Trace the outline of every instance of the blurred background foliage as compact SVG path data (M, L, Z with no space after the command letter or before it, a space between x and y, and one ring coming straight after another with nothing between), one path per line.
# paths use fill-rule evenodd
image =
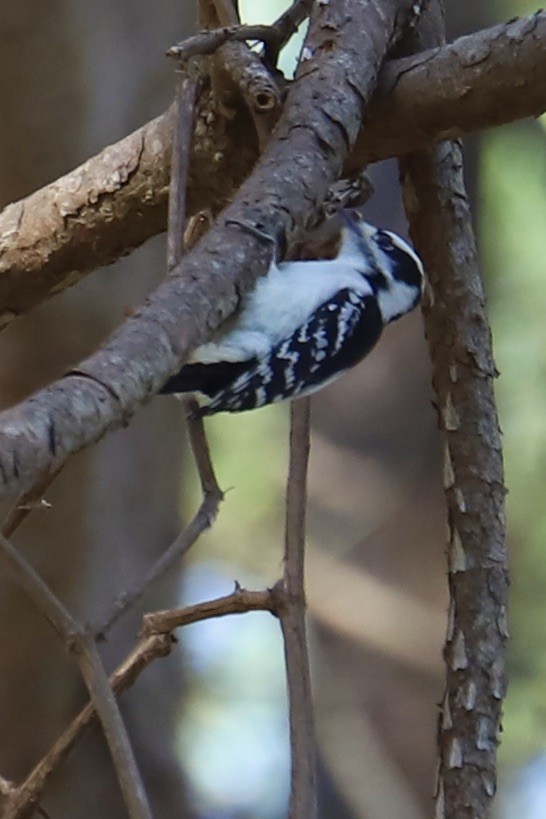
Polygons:
M509 664L510 687L506 705L500 761L506 816L543 817L544 803L536 783L542 778L546 793L546 764L523 767L525 780L533 787L533 797L524 796L517 770L546 749L546 574L545 544L546 523L539 511L543 507L546 452L546 260L544 241L546 226L546 117L497 129L469 142L469 188L475 199L475 213L495 343L497 365L501 375L497 387L501 423L504 433L512 575L511 638ZM235 534L241 549L242 566L264 583L274 577L275 561L264 574L264 549L278 556L282 521L272 510L280 510L285 452L279 452L282 407L257 414L250 424L232 418L215 420L213 435L229 442L229 451L219 441L216 450L219 467L231 475L247 473L237 484L242 488L251 473L260 475L261 490L240 492L251 507L237 509L243 515L246 549L239 530ZM334 496L348 492L342 476L336 476L335 455L321 451L333 445L315 432L311 470L310 561L312 567L314 550L326 545L340 559L351 557L350 526L367 500L381 518L380 506L392 509L399 499L388 466L375 464L374 487L364 480L366 499L349 498L344 508L313 525L317 506L344 507L343 498ZM447 3L448 25L453 35L537 10L534 3L500 0L493 3ZM210 539L209 547L216 560L232 536L225 514ZM377 812L356 795L350 804L355 816L393 816L392 808ZM256 464L240 461L239 423L243 424ZM338 456L355 478L354 460L363 454L353 447L347 452L336 442ZM248 3L241 6L249 21L260 18L264 10ZM317 486L316 469L329 472L330 491ZM384 206L377 205L383 222L396 227L397 218ZM371 361L362 367L362 379L371 376L377 384ZM263 506L264 489L273 503L267 515ZM417 433L408 419L405 433L409 438ZM407 503L408 482L398 474ZM327 398L315 398L315 413L322 415L320 403ZM278 529L276 541L271 541L271 523ZM374 542L359 530L369 549ZM384 196L383 186L377 186L376 199ZM270 633L273 650L277 635ZM399 815L409 817L411 807ZM260 543L259 555L252 545ZM282 4L275 4L274 17ZM262 533L255 526L265 523ZM228 665L233 660L227 649ZM420 477L417 463L414 477Z
M431 399L428 357L418 314L390 328L368 361L314 398L309 507L308 602L320 756L322 819L419 819L430 814L435 768L435 726L443 684L441 649L445 632L446 590L444 556L445 518L441 486L441 451ZM546 253L546 121L543 117L487 133L466 143L468 188L473 199L500 377L497 388L506 452L512 583L510 682L501 755L501 782L505 795L503 819L543 817L546 782L546 561L543 556L543 465L546 461ZM264 613L199 624L181 632L178 654L150 671L123 702L158 816L209 819L280 819L285 815L288 775L288 745L282 647L277 623ZM83 0L55 0L45 7L39 0L26 0L0 14L0 33L6 68L0 79L0 118L11 125L0 134L0 190L4 202L26 194L165 109L172 92L172 67L162 57L165 48L191 30L191 3L95 0L92 12ZM127 431L118 432L69 466L52 493L54 510L25 529L20 541L66 601L91 617L165 546L199 500L192 465L184 452L181 414L173 400L156 399ZM286 406L238 416L212 418L207 425L221 486L228 491L216 525L191 552L180 578L172 578L144 602L147 609L229 593L236 579L249 588L272 584L280 573L288 425ZM3 401L8 405L60 373L97 344L164 274L164 242L160 238L9 328L0 338ZM0 597L0 774L20 777L53 740L83 697L77 675L42 623L27 617L28 605L5 582ZM124 816L98 735L82 744L48 796L46 808L55 817ZM532 3L514 0L447 0L450 37L536 10ZM395 162L372 168L376 193L368 208L369 220L404 233ZM239 5L247 21L274 19L287 3L247 0ZM139 612L104 649L112 664L133 642ZM284 65L290 71L299 47L294 43Z

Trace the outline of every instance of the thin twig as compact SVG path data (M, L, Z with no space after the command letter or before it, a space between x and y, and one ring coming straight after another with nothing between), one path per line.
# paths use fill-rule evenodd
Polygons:
M205 530L211 526L217 515L220 504L224 496L217 482L202 419L198 417L195 411L198 407L197 402L191 398L184 402L188 410L187 423L190 442L204 497L198 512L187 527L181 532L155 563L141 581L137 583L133 589L120 595L102 624L93 628L97 638L103 638L124 613L140 599L152 584L169 571L187 552Z
M5 538L10 538L31 512L48 509L48 505L43 497L46 491L64 467L64 463L54 470L47 470L34 484L30 489L20 494L13 506L2 523L0 530Z
M4 559L11 569L18 584L26 593L40 612L52 626L59 637L68 645L76 638L81 628L79 624L53 593L49 587L13 545L4 536L0 534L0 551Z
M95 645L78 622L62 604L44 581L4 536L0 534L0 551L12 570L18 583L30 598L36 607L47 619L65 645L73 650L90 695L95 705L100 718L130 816L134 819L150 819L151 814L128 736L111 691Z
M185 230L187 214L187 195L192 144L196 115L196 103L201 80L194 77L187 77L177 83L174 105L173 142L171 160L171 171L169 187L168 238L168 271L172 272L173 268L180 263L185 251L189 247Z
M116 770L119 783L131 819L153 819L145 790L123 719L92 635L83 633L77 643L76 654L81 672L92 701L95 705Z
M3 819L28 819L33 813L51 776L66 760L70 752L86 729L96 721L97 717L96 705L90 701L82 710L29 775L10 797L5 805ZM156 635L142 640L109 679L113 690L117 695L131 686L149 664L159 658L170 654L172 647L171 635Z
M183 245L186 214L187 183L194 123L194 112L198 89L199 81L193 77L185 77L179 76L177 82L174 107L174 128L171 167L171 177L168 218L167 255L167 268L170 273L180 259Z
M190 523L176 538L155 563L147 574L130 590L121 594L113 604L110 611L101 623L93 626L93 632L98 639L103 639L122 616L126 612L136 604L153 584L173 567L187 552L203 532L211 526L216 516L222 496L221 491L219 495L209 495L205 497L198 511Z
M315 819L317 808L316 777L316 754L309 661L306 637L304 584L305 517L307 469L309 449L310 400L306 398L291 403L290 458L286 500L286 519L284 569L281 584L285 603L280 610L281 629L283 634L289 703L291 762L291 787L289 813L290 819Z
M237 586L234 592L229 595L189 606L184 608L150 613L143 617L142 637L147 637L157 634L169 634L176 628L201 621L227 615L244 613L262 610L278 615L280 600L277 589L271 589L256 591L250 591Z
M185 403L187 410L189 437L204 497L198 512L190 523L176 538L145 575L131 590L123 592L115 601L107 615L100 624L95 624L92 629L97 639L103 639L123 615L139 601L153 583L168 572L187 552L205 530L211 526L216 517L223 495L216 479L202 420L197 415L198 406L194 399L187 399ZM180 261L186 248L199 238L204 221L194 217L183 232L186 216L186 198L185 193L189 168L188 160L190 147L188 137L192 133L196 90L193 86L186 86L186 93L179 97L179 106L184 109L184 116L177 117L176 125L180 133L176 134L174 141L180 154L184 154L184 158L173 154L173 173L170 185L170 202L168 247L169 270L175 267Z
M255 591L237 588L233 593L224 597L189 606L185 608L151 613L144 616L141 639L132 652L110 677L111 688L118 695L133 684L145 668L157 659L170 655L174 641L171 632L176 628L215 617L260 610L276 614L283 604L282 589ZM30 816L51 776L66 760L68 755L87 728L95 722L97 715L94 703L90 701L76 717L23 783L18 788L7 788L9 795L3 819L25 819Z
M203 419L198 414L199 405L195 399L190 397L184 403L187 410L187 424L190 443L198 471L201 487L205 498L210 495L216 497L219 501L223 499L223 494L218 484L210 454L210 450L206 436Z
M273 27L277 33L276 39L271 39L265 42L265 54L267 59L272 65L276 65L279 53L286 44L297 31L302 22L309 16L312 6L312 0L297 0L274 22Z
M181 61L186 61L198 55L211 55L227 42L264 41L277 38L277 30L271 25L251 25L227 26L227 27L200 32L173 46L166 52L167 56L175 58Z
M312 0L295 0L287 10L270 26L275 32L275 48L277 54L297 31L301 23L309 16L312 6ZM231 0L212 0L218 23L221 27L228 27L240 24L238 12ZM275 58L273 64L277 63Z

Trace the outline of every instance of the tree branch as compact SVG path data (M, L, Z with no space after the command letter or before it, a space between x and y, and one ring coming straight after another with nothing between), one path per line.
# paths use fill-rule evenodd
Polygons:
M11 568L18 583L41 613L50 623L67 648L73 651L90 696L101 722L127 808L131 819L151 819L151 812L127 732L99 656L94 640L72 616L42 579L4 536L0 535L0 554Z
M123 614L133 606L157 580L178 563L205 530L211 526L217 515L219 506L224 496L218 484L211 458L203 421L196 412L198 405L194 398L189 398L184 403L187 413L187 424L191 447L198 473L203 494L203 500L196 515L155 562L146 574L136 582L133 588L120 594L101 623L91 629L97 639L103 639ZM186 220L186 193L188 174L189 142L196 88L195 80L182 80L178 86L176 94L177 128L173 144L172 174L170 183L169 212L168 258L167 265L170 272L181 262L185 250L190 247L195 236L193 226L196 217L189 220L187 231L183 230ZM179 115L183 108L190 125Z
M13 789L4 807L3 819L30 819L34 814L36 807L51 776L65 761L76 743L88 727L96 721L97 714L94 702L89 702L82 710L62 735L21 785ZM171 635L161 634L144 638L110 678L112 690L118 694L130 687L146 667L158 658L167 656L171 653L173 641Z
M432 292L431 302L424 306L425 325L433 366L433 385L445 447L444 483L448 513L449 534L448 555L450 605L445 652L446 684L439 724L440 765L438 775L435 816L439 819L487 819L496 787L496 751L500 729L501 707L506 685L505 675L506 627L508 583L502 451L493 386L496 375L482 284L463 176L461 148L457 142L447 142L407 157L401 161L405 203L413 238L425 264ZM441 37L442 30L437 22L435 37Z
M346 170L359 169L363 162L373 162L391 156L400 156L442 139L453 138L527 117L537 116L546 110L546 91L543 81L546 70L546 11L531 15L460 38L451 44L426 50L413 56L386 63L366 122L347 164Z
M98 639L103 639L126 611L133 606L156 581L167 573L189 550L203 532L211 526L217 515L219 506L223 498L223 494L217 483L209 453L202 419L194 418L188 422L191 445L198 471L204 498L196 514L189 524L180 533L153 565L143 578L138 581L133 588L120 594L101 623L93 626L93 632Z
M501 707L505 691L505 664L508 580L505 532L502 453L493 388L496 373L491 350L491 341L463 182L461 150L457 144L441 144L428 155L411 156L403 163L412 236L425 262L434 295L434 303L425 309L426 329L434 367L433 380L441 426L445 436L445 486L450 534L448 547L450 603L446 649L446 688L440 720L440 743L441 763L437 793L438 817L466 817L464 805L472 803L472 818L483 819L489 815L490 803L496 789L496 750L500 729Z
M138 405L152 395L184 362L192 349L206 340L236 307L242 295L270 265L272 245L259 237L266 234L283 241L292 230L303 225L340 172L344 158L358 133L363 109L371 95L382 58L396 37L395 20L401 20L399 12L414 6L410 1L382 0L380 13L373 2L362 4L356 0L343 0L317 7L307 40L309 59L304 62L289 93L286 108L266 153L229 208L139 311L114 334L101 349L66 376L17 407L0 414L0 493L28 488L42 470L60 465L72 454L128 420ZM244 225L254 226L254 230L241 230Z
M118 695L134 684L145 668L157 659L168 656L174 643L172 632L175 628L215 617L260 610L268 611L276 615L281 603L280 591L275 590L253 591L237 588L231 595L190 606L186 608L155 612L145 615L143 621L142 635L138 644L126 659L110 677L111 689ZM16 786L4 779L0 784L8 799L4 808L3 819L30 819L52 774L59 769L87 728L96 721L97 715L94 703L89 702L74 719L66 730L20 786Z
M189 77L185 78L179 77L176 88L174 106L174 116L175 122L171 166L171 178L168 215L167 260L167 269L169 274L180 260L183 251L185 226L187 215L186 201L192 138L193 134L195 104L199 83L197 79Z
M205 620L227 615L247 613L253 611L269 611L278 617L280 598L276 590L250 591L237 586L232 594L179 609L160 611L144 615L143 620L142 636L146 638L156 635L169 634L176 628Z
M316 752L310 670L306 633L304 578L305 522L307 484L307 470L310 441L310 398L305 398L291 403L290 459L286 501L286 518L284 568L281 584L283 604L279 611L284 646L289 706L291 757L291 787L289 811L289 819L315 819L317 812Z
M260 149L264 148L270 137L280 113L282 97L281 89L262 59L261 55L252 49L244 42L228 42L217 51L211 70L211 79L219 110L223 110L229 118L237 115L238 101L242 98L252 118ZM201 12L204 24L227 26L240 26L240 21L233 0L213 0L213 7ZM281 34L277 33L276 42L280 42Z
M165 229L172 132L171 110L60 179L7 208L0 215L0 329L43 300L76 283L92 269L111 262ZM350 173L370 162L415 150L437 139L457 136L546 111L546 13L540 13L464 37L445 47L387 63L381 72L379 88L366 116L366 123L346 163L345 172ZM228 121L219 116L209 88L200 95L188 194L189 214L208 208L217 213L230 198L256 161L257 145L248 141L249 120L243 115Z
M212 54L227 42L244 42L250 40L259 40L265 42L276 39L277 33L273 26L265 25L233 25L218 29L202 31L171 47L167 52L167 56L183 61L186 61L198 55L208 55Z

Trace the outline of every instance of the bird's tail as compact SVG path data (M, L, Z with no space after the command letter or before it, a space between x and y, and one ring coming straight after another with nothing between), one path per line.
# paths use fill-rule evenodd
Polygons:
M185 365L179 372L169 378L158 394L174 394L198 392L211 398L226 387L249 367L249 362L226 362L222 361L211 363L194 363Z

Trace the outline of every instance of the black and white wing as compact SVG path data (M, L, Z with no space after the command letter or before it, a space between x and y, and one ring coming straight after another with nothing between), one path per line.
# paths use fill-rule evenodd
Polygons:
M318 390L364 358L377 342L383 328L383 320L375 296L367 295L346 288L339 291L316 309L306 322L296 329L293 334L276 345L263 357L234 362L223 361L189 364L165 384L161 392L173 393L197 391L209 397L210 402L201 408L201 414L208 415L223 411L238 412L256 408L284 400L300 397Z

